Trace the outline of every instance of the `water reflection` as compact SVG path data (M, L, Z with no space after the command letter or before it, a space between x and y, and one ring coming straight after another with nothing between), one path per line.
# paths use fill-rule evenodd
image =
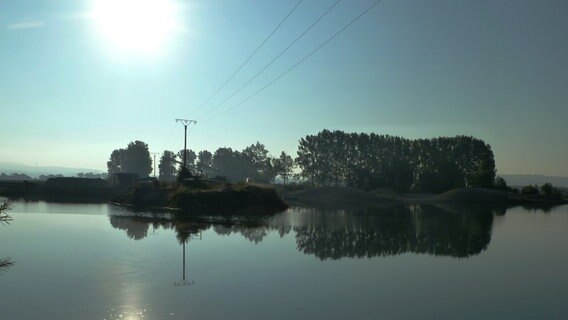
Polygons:
M115 228L124 230L130 239L139 240L147 237L150 227L174 230L179 243L184 245L193 236L211 228L218 235L239 234L255 244L260 243L270 232L275 231L281 236L294 232L298 251L315 256L321 260L347 258L382 257L410 253L466 258L483 252L490 243L494 215L504 215L506 208L445 205L397 205L356 211L309 209L294 208L268 219L248 216L232 217L177 217L173 215L167 218L155 216L110 216L110 223Z
M148 236L150 225L155 230L161 228L166 229L175 229L173 223L169 220L164 218L154 217L125 216L109 216L111 225L114 229L124 230L129 238L133 240L140 240Z
M402 205L378 209L369 209L353 213L341 212L327 212L308 210L302 216L303 221L293 228L296 234L296 241L298 250L307 254L312 254L321 259L356 258L397 255L410 252L415 253L463 258L479 254L487 248L491 240L491 232L493 221L493 213L489 210L477 212L461 213L451 212L435 206L407 206Z
M194 285L196 281L186 279L186 243L195 239L202 240L202 234L201 232L202 228L206 228L210 227L201 223L192 224L190 223L183 223L183 222L176 225L176 237L178 242L182 244L182 279L174 283L174 286L183 286Z

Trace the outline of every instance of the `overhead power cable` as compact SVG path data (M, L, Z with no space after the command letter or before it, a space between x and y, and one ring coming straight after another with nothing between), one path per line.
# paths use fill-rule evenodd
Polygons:
M321 15L306 29L296 38L284 49L267 64L259 71L240 87L236 90L228 97L200 116L204 116L212 112L224 104L238 93L254 80L277 60L286 52L298 41L307 33L320 21L339 4L342 0L337 0Z
M306 55L296 63L290 67L270 82L240 102L211 118L203 120L202 122L208 122L213 120L220 116L225 114L240 106L248 101L255 96L279 80L322 48L330 42L354 23L366 14L377 5L381 2L381 0L377 0L368 7L352 20L326 40L313 50Z
M193 112L194 114L198 111L203 107L224 88L236 75L240 71L256 54L265 44L272 36L283 24L292 14L296 9L304 0L299 0L296 4L288 13L270 33L260 44L243 62L231 75L214 93L210 96Z

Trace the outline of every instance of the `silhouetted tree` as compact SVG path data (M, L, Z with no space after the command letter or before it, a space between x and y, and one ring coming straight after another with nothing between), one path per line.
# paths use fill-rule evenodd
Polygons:
M297 163L301 170L301 175L318 185L336 185L341 184L364 189L389 188L401 191L412 189L433 192L438 192L460 187L492 187L495 176L495 164L491 147L480 140L472 137L461 136L445 138L411 140L386 135L347 133L340 131L323 130L316 135L309 135L299 140Z
M495 179L494 183L494 187L497 189L504 190L508 190L509 188L506 181L503 177L499 176L498 175Z
M546 195L552 197L561 198L562 195L560 190L552 185L551 183L546 183L540 187L541 191L544 195Z
M529 186L524 186L521 190L521 194L524 195L538 195L539 193L538 187L537 186L527 185Z
M208 176L211 174L212 160L213 155L208 151L207 150L203 150L198 153L197 159L197 163L196 165L198 173Z
M124 172L124 168L126 160L126 150L124 149L116 149L111 153L109 161L107 161L108 174L111 176L116 173Z
M268 156L268 151L262 143L256 141L256 144L253 144L247 147L242 151L241 155L244 161L243 165L245 166L248 172L247 177L255 181L259 182L268 183L272 181L276 175L273 168L271 159Z
M176 171L176 156L174 152L165 150L160 158L159 167L159 179L165 181L174 181L176 178L177 169Z
M141 141L137 140L128 144L126 151L126 155L125 172L129 172L136 173L141 177L147 177L152 171L152 162L147 144Z
M130 173L135 173L142 177L146 177L152 172L152 162L148 148L148 145L139 140L129 143L126 149L118 149L113 151L107 164L109 176L111 176L115 173L125 172Z
M242 181L247 179L254 181L266 183L272 181L276 174L272 165L272 160L267 156L268 152L263 145L258 142L246 148L241 152L224 147L217 149L213 155L211 162L211 169L215 174L224 176L233 181Z
M320 167L318 161L320 158L318 150L316 143L317 137L313 136L308 136L300 139L297 153L298 157L295 159L295 163L301 168L300 176L309 180L312 184L316 184L316 180L319 176Z
M212 169L217 173L226 177L230 180L235 181L240 181L246 178L246 172L240 168L241 157L239 151L233 151L232 148L227 148L224 147L217 149L213 155L211 165Z
M274 159L273 163L273 167L276 172L283 178L284 182L285 185L288 180L288 178L292 175L294 167L295 167L295 163L291 156L282 151L279 157L279 158Z
M187 155L186 162L187 169L191 172L191 171L195 171L195 161L197 157L196 153L193 150L189 149L186 152ZM184 155L184 150L180 150L177 154L178 163L180 169L182 165L183 167Z

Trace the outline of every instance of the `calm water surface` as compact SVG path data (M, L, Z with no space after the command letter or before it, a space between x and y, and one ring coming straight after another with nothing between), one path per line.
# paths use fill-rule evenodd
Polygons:
M0 227L0 258L10 256L15 264L0 274L0 319L388 319L568 319L568 206L558 207L547 212L519 208L497 209L443 206L399 206L355 212L306 209L291 209L268 219L205 217L182 221L162 214L156 218L149 213L132 213L125 209L103 204L50 204L42 202L16 202L10 214L14 219L9 226Z

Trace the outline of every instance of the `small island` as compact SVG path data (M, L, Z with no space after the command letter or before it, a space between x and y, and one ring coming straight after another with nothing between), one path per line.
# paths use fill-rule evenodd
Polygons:
M196 179L192 180L186 180L182 183L161 187L157 184L148 183L137 185L125 193L115 198L112 202L119 205L130 206L136 208L163 209L175 210L185 214L199 213L214 214L271 214L285 210L289 207L280 197L274 188L258 184L241 183L237 184L223 183L207 180Z

